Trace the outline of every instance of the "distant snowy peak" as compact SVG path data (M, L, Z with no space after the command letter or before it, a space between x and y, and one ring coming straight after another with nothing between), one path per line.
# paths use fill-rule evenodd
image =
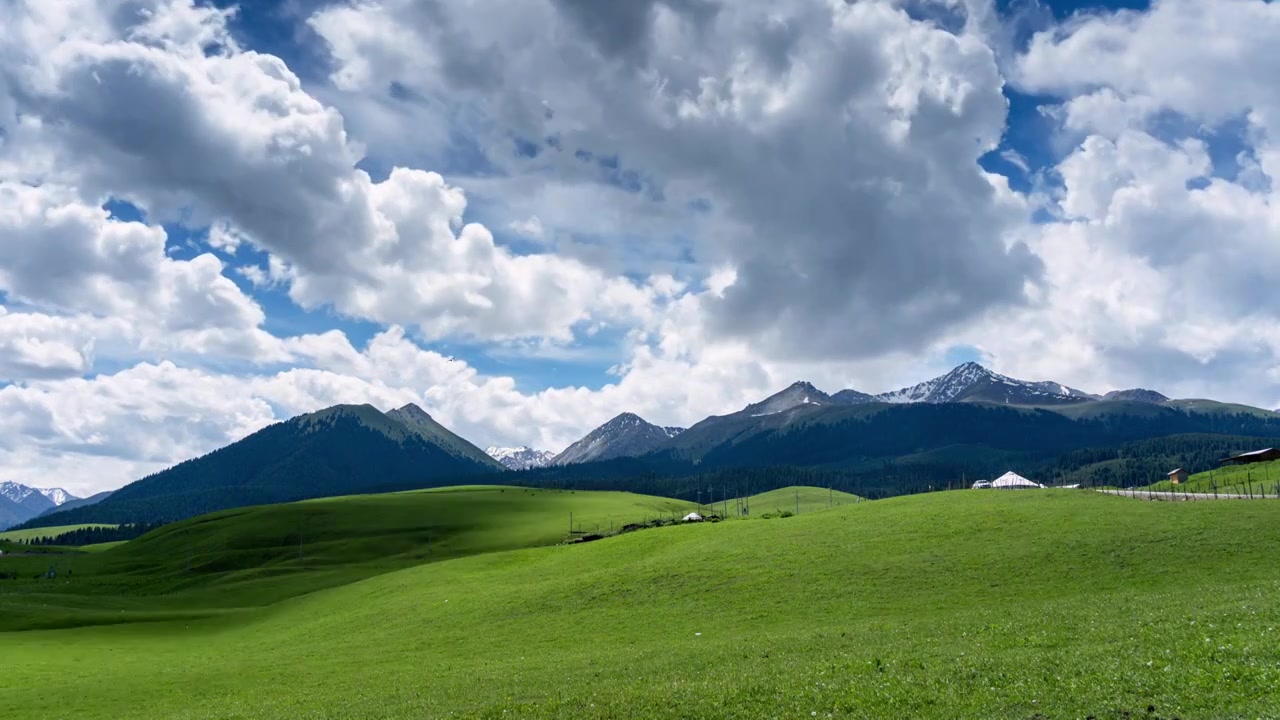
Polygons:
M509 469L514 470L523 470L547 466L556 455L550 451L538 450L525 446L513 448L490 446L484 451L488 455Z
M976 363L968 362L959 366L942 376L899 390L880 394L877 398L882 402L897 403L926 403L935 404L955 401L968 389L980 381L1001 377Z
M81 499L77 496L75 496L61 488L33 488L38 492L53 502L56 506L60 506L70 501Z
M1017 405L1070 404L1098 399L1097 396L1054 382L1033 382L1020 380L1001 375L973 362L967 362L940 377L906 388L876 396L877 401L892 403L924 403L933 404L968 401Z
M0 482L0 495L14 503L21 504L29 501L36 495L45 496L39 490L22 484L10 481ZM51 499L50 502L56 502Z
M12 481L0 482L0 530L24 522L45 512L56 508L55 502L40 490Z
M551 461L555 466L642 455L656 448L682 432L684 428L659 426L648 422L633 413L627 412L619 415L592 431L580 440L571 445Z
M785 389L761 401L748 406L739 415L761 417L789 411L806 406L846 406L877 403L905 404L916 403L937 404L959 402L975 402L1027 406L1065 405L1100 400L1099 396L1078 390L1056 382L1033 382L1020 380L996 373L975 362L967 362L939 377L900 390L872 395L847 388L830 396L807 382L797 382ZM1142 392L1146 402L1162 402L1168 399L1151 391L1123 391L1124 399L1137 399L1128 395Z

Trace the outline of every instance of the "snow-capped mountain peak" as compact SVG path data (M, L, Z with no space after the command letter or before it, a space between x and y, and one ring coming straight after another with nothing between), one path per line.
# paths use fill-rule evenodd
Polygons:
M941 403L953 401L974 384L984 379L992 379L1000 376L974 362L966 362L941 376L907 388L885 393L877 396L880 401L892 403L912 403L916 402Z
M80 498L72 494L61 488L32 488L43 495L51 501L58 507L70 501L80 499Z
M910 387L876 396L877 401L892 403L928 403L933 404L964 401L977 401L1019 405L1056 404L1073 403L1096 399L1093 395L1053 382L1033 382L1020 380L996 373L975 362L966 362L941 376Z
M34 495L42 495L39 490L27 486L13 481L0 482L0 495L12 502L20 504L26 501Z
M0 516L0 530L30 519L57 507L55 500L48 497L45 491L11 481L0 482ZM76 499L63 491L60 491L68 499Z
M537 450L524 446L514 448L491 446L485 449L485 453L509 469L514 470L522 470L542 467L549 464L556 455L549 451Z

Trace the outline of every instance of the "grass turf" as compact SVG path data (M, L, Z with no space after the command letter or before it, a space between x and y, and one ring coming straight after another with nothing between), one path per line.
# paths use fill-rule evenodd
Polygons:
M780 515L785 512L796 514L805 514L863 501L861 497L851 494L812 486L796 486L766 492L745 498L745 502L731 499L725 503L718 503L713 506L717 512L729 511L726 517L733 517L743 508L750 508L749 517L760 517L764 515Z
M0 717L327 718L509 717L999 717L1003 718L1270 717L1280 714L1280 571L1264 557L1280 538L1280 503L1144 503L1086 492L979 493L960 491L855 504L785 519L678 526L631 533L589 544L486 553L406 569L254 610L198 620L0 634L0 662L6 670Z
M137 539L101 552L0 556L0 572L17 576L0 582L0 631L196 617L267 605L284 599L415 565L478 554L557 543L570 535L570 519L583 533L656 517L676 518L693 508L693 503L627 493L538 490L498 486L460 486L423 491L333 498L226 510L165 526ZM43 577L51 566L58 575L53 581Z
M0 532L0 540L13 541L26 540L37 537L55 537L61 534L81 529L105 527L114 528L116 525L94 524L82 524L80 525L73 525L46 527Z
M77 549L83 552L89 552L94 553L103 551L124 545L127 541L111 541L109 542L97 543L79 546Z

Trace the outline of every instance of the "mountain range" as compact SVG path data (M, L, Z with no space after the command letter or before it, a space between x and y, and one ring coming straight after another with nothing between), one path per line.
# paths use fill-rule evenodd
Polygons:
M468 483L482 478L533 486L610 488L676 496L708 474L750 477L756 492L778 482L830 485L853 492L893 494L1007 469L1014 462L1023 468L1045 468L1068 454L1160 438L1185 437L1158 447L1177 447L1179 455L1160 450L1159 458L1193 457L1202 465L1223 449L1252 449L1255 439L1280 437L1280 414L1257 408L1198 399L1178 400L1142 388L1095 395L1055 382L1028 382L1001 375L974 363L966 363L935 379L877 396L847 388L830 395L807 382L797 382L732 414L708 417L687 429L655 425L630 412L621 413L554 456L528 447L480 449L447 429L414 404L384 413L369 405L340 405L272 425L226 447L135 482L92 505L66 508L27 520L29 525L168 521L224 508L325 496ZM1123 478L1150 475L1156 452L1143 445L1147 465L1125 466ZM519 477L495 477L515 470ZM1115 458L1113 449L1098 455Z
M10 481L0 482L0 530L10 527L55 510L61 506L81 500L62 488L37 488Z
M509 470L524 470L543 467L549 464L554 458L556 454L549 451L537 450L524 446L513 448L490 446L484 451L487 455L496 460Z
M1059 383L1024 381L996 373L975 362L966 362L941 376L906 388L874 395L848 388L830 395L806 381L799 381L764 399L727 416L713 416L695 425L681 437L679 432L669 432L630 413L625 413L594 430L555 459L551 464L558 465L639 456L665 449L698 453L698 448L709 448L756 429L774 427L798 415L820 415L837 407L964 403L1061 410L1091 408L1105 412L1127 407L1116 403L1140 403L1172 406L1176 403L1158 392L1142 389L1114 391L1102 396L1085 392Z

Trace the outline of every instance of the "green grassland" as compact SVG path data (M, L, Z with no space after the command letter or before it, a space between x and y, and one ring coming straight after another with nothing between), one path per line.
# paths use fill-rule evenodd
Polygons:
M12 568L12 563L14 556L53 554L79 554L80 548L60 546L28 545L7 540L0 539L0 551L7 554L0 566L0 572L3 572L5 567Z
M1187 482L1174 486L1167 480L1151 485L1151 490L1176 490L1180 492L1213 493L1215 489L1219 493L1242 494L1251 493L1256 495L1265 493L1268 497L1276 495L1280 481L1280 460L1271 462L1223 466L1208 472L1198 473L1190 476Z
M118 527L114 525L94 524L83 524L79 525L70 525L6 531L0 533L0 540L19 541L39 537L55 537L61 534L81 529L99 527Z
M735 500L713 506L718 510L722 507L728 507L728 517L734 517L738 507L750 508L749 517L759 517L766 514L777 515L787 512L794 514L805 514L864 501L860 497L847 493L822 488L799 486L779 489L751 496L741 503Z
M88 545L79 546L77 549L83 552L102 552L125 544L128 541L112 541L110 542L96 543Z
M419 564L484 553L553 544L569 538L571 513L575 531L594 532L659 517L677 518L694 508L694 503L618 492L592 493L493 486L464 486L378 495L351 496L227 510L168 525L104 552L0 557L0 572L18 575L0 585L0 630L199 617L267 605L287 598ZM51 581L43 576L51 566L59 576Z
M0 717L31 718L646 718L651 717L1248 718L1280 715L1280 569L1264 558L1280 539L1280 503L1144 503L1080 490L1008 493L948 492L858 503L782 519L693 524L633 532L585 544L502 550L493 527L458 529L454 557L287 599L265 607L181 620L0 633L0 663L5 669ZM416 552L387 518L368 517L373 532L401 554ZM355 536L326 551L333 562L369 554ZM162 541L160 534L90 557L104 559ZM210 571L204 585L247 580ZM285 576L309 589L304 572Z

